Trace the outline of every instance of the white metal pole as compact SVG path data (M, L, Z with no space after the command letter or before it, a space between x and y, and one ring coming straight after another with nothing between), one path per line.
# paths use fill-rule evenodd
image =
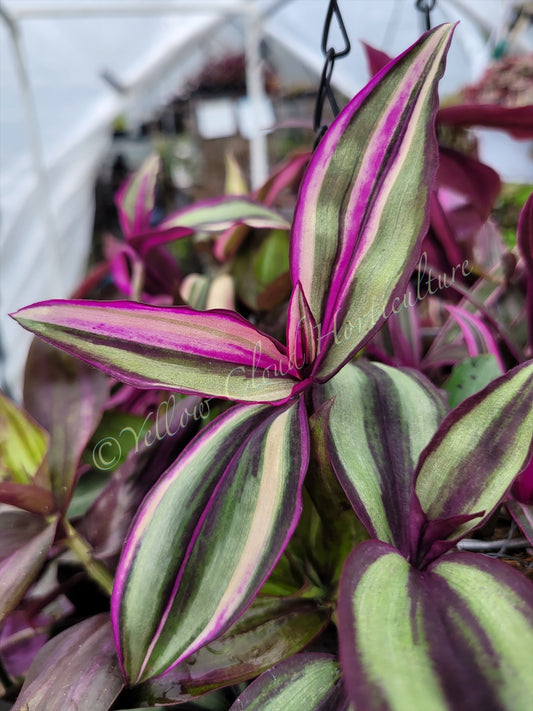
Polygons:
M37 195L47 242L54 257L54 274L58 284L61 280L60 269L60 262L55 225L51 204L50 193L41 140L36 106L23 52L20 33L17 23L0 4L0 16L5 22L11 38L19 84L21 92L31 154L37 182Z
M260 50L260 45L262 36L261 19L255 0L251 0L249 10L245 17L245 40L246 78L247 92L251 110L250 165L250 170L252 189L256 189L265 182L268 176L268 160L267 137L261 126L261 116L265 98L264 87L264 73Z

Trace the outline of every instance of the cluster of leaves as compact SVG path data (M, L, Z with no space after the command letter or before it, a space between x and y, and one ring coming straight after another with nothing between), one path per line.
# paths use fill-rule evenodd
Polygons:
M533 545L533 360L533 197L522 208L514 253L507 252L489 215L500 188L498 175L475 158L436 144L435 123L448 121L438 109L437 90L453 28L446 24L427 33L394 61L368 48L374 78L343 110L312 155L293 155L257 193L247 194L236 165L229 164L228 196L189 206L153 224L159 161L151 158L116 196L124 240L108 241L107 258L78 290L84 298L108 276L125 300L48 301L21 309L14 318L43 339L33 342L26 373L24 412L3 397L0 402L0 530L8 543L0 562L1 615L0 653L5 687L25 679L13 709L50 711L171 707L227 710L526 709L533 694L533 585L523 573L498 560L458 550L457 543L487 523L504 502ZM277 208L283 191L300 187L292 220ZM497 114L504 128L526 127L523 114ZM465 107L465 123L473 122L471 107Z

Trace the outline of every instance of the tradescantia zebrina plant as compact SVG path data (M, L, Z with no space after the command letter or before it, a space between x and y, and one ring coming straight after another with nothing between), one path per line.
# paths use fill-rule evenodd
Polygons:
M72 354L137 387L162 387L240 402L210 423L185 449L142 503L124 546L116 576L111 605L114 634L124 675L130 684L139 684L174 668L221 635L244 613L276 564L294 533L302 508L302 488L312 445L325 469L331 464L359 517L377 540L356 548L341 579L342 649L342 665L353 707L370 708L384 682L369 652L360 650L357 626L368 610L354 610L354 623L346 611L359 588L354 574L367 571L357 558L359 548L383 547L405 566L402 593L407 600L412 590L406 571L447 564L446 552L481 510L492 511L526 461L531 441L531 365L502 377L494 390L503 395L484 407L483 395L470 406L473 414L450 415L432 440L445 411L437 391L420 376L386 369L396 418L381 418L381 397L370 386L372 371L348 363L401 301L428 224L428 204L435 177L437 150L434 129L438 84L453 27L445 25L428 33L378 74L340 114L316 150L302 182L292 228L290 262L293 289L288 308L286 346L263 333L236 313L220 310L200 312L185 307L163 308L128 302L49 301L24 308L14 315L21 325ZM458 469L470 463L464 443L471 435L471 422L481 416L506 432L493 454L500 467L477 466L472 495L461 499L456 489ZM458 465L426 479L424 496L418 488L425 470L439 470L430 453L436 447L438 463L451 457L443 449L448 426L464 445ZM309 663L325 668L333 686L339 681L334 660L303 657L290 668ZM406 687L405 703L422 699L416 708L428 708L429 691ZM376 443L396 441L400 437L399 458L388 462ZM436 636L454 650L469 650L470 638ZM410 655L412 638L423 632L422 620L414 633L397 639ZM521 616L530 635L533 623L531 606L523 602ZM503 605L512 606L511 593L520 586L512 573ZM474 628L494 637L492 627L476 617ZM378 611L382 579L370 587ZM520 428L508 411L520 400ZM238 708L254 708L252 687ZM394 707L395 690L375 707ZM422 462L413 494L413 470L420 454ZM506 648L495 641L492 650L499 661ZM463 619L464 599L449 615ZM392 677L399 690L404 669L398 667ZM466 678L458 674L450 683L460 690ZM512 675L521 660L511 659L507 675ZM488 481L490 495L475 497ZM453 574L442 584L453 587Z

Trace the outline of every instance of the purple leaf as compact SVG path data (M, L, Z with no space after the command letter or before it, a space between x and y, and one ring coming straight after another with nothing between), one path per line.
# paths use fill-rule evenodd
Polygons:
M517 139L527 139L533 137L533 105L514 107L506 107L488 104L461 104L440 109L437 115L437 122L450 126L477 126L498 129L507 132Z
M533 504L533 458L515 480L512 489L512 494L515 499L526 504Z
M517 247L520 254L525 263L526 269L527 290L526 295L526 305L529 345L530 352L533 354L533 193L531 193L522 210L520 216L517 229Z
M38 339L33 339L26 366L24 389L24 402L27 409L50 434L50 442L48 456L52 491L59 507L64 508L68 505L77 467L82 453L101 418L110 387L109 379L103 374L79 360L72 358Z
M9 510L0 510L0 533L3 549L0 555L0 620L15 608L37 576L48 556L49 550L55 536L57 521L47 524L41 518L26 512Z
M27 711L32 708L41 711L65 711L70 708L79 711L108 711L124 685L115 649L108 614L100 614L69 628L50 640L37 655L29 671L13 711Z
M507 502L507 506L512 517L524 535L533 546L533 503L528 504L512 500Z
M11 505L29 512L39 514L45 516L49 515L56 510L56 502L50 491L39 486L31 484L21 484L14 482L0 482L0 502Z

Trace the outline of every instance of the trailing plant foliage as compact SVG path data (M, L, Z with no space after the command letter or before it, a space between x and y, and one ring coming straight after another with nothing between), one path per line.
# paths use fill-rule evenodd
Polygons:
M151 158L116 196L125 241L110 243L108 258L79 291L85 297L103 273L113 274L117 294L132 300L78 299L37 303L14 314L17 321L62 352L36 342L27 369L26 413L5 399L0 400L2 466L0 526L17 531L2 562L3 615L28 610L26 630L36 626L38 614L56 612L65 630L45 626L50 639L35 657L36 647L21 649L27 675L14 709L61 709L67 701L81 711L206 703L204 708L243 709L525 709L533 690L527 662L533 655L533 585L523 574L500 562L456 550L457 543L489 520L512 490L518 522L531 514L522 493L533 449L533 363L508 336L505 319L492 318L478 303L497 298L498 278L474 282L469 257L458 249L442 201L458 157L438 148L434 126L438 110L437 89L454 27L446 24L424 35L402 55L386 64L338 116L312 155L295 155L256 195L219 197L176 212L152 225L159 161ZM45 564L60 578L74 557L109 596L78 624L68 624L72 583L34 596L30 587ZM181 241L201 239L214 243L205 273L183 274L173 255ZM490 209L471 191L480 175L497 190L498 175L466 158L459 179L482 226ZM428 349L421 336L426 301L444 297L449 292L441 334ZM529 202L518 226L528 292L517 286L523 311L530 306L528 245L532 234ZM429 227L454 267L448 279L439 273L432 291ZM306 162L291 223L274 204L279 193L299 179ZM255 288L243 290L243 265L254 265ZM244 300L250 320L237 311Z

